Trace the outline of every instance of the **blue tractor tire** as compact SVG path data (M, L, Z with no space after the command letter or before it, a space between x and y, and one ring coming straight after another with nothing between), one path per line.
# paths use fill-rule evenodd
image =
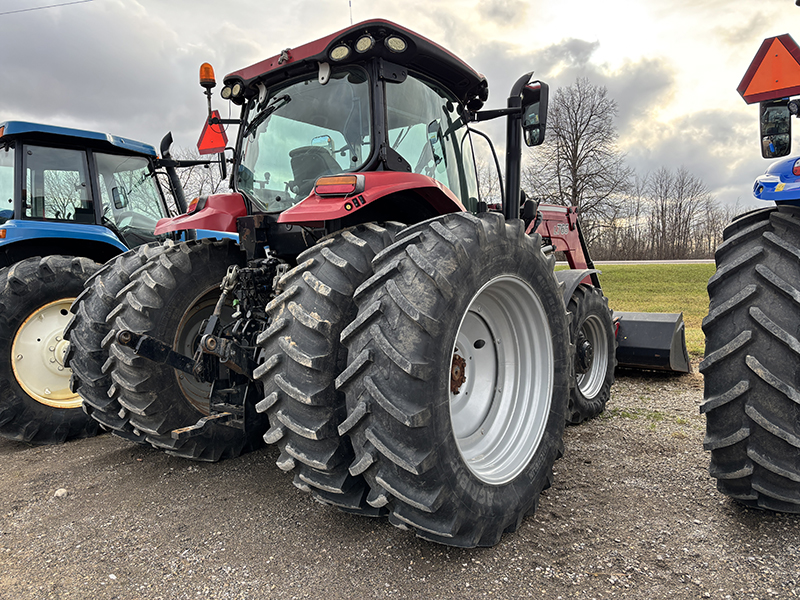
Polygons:
M99 425L83 411L81 398L69 389L70 372L64 363L69 344L64 338L64 330L70 318L69 306L83 290L84 284L101 266L86 257L55 255L25 259L0 270L0 347L7 349L0 359L0 437L36 444L56 444L74 438L95 436Z

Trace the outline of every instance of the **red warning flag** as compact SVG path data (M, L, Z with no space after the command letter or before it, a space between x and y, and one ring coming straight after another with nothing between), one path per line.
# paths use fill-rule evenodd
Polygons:
M207 119L204 125L200 138L197 144L198 151L201 155L212 154L216 154L224 151L228 141L223 125L221 124L210 125ZM210 119L220 119L219 111L215 110L211 113Z
M788 33L780 36L765 39L749 67L737 90L748 104L792 96L800 93L800 48Z

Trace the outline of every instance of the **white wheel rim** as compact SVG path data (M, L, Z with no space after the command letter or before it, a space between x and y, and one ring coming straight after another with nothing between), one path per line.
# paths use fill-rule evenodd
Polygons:
M554 351L547 314L539 298L529 284L516 276L503 275L493 279L484 285L473 298L460 324L453 348L453 362L451 366L450 405L451 424L459 451L470 471L483 482L496 485L509 483L524 470L538 448L544 434L550 410L554 378ZM463 364L464 379L452 365Z
M65 298L47 304L39 308L29 315L18 329L13 339L11 349L11 361L13 373L19 385L31 398L44 405L64 409L79 408L82 402L80 396L70 391L69 386L71 370L63 365L69 344L63 337L64 330L70 319L69 309L75 298Z
M593 350L593 358L586 372L577 374L576 378L579 390L584 398L591 399L598 395L604 385L608 364L610 359L606 336L602 321L596 315L590 315L582 324L581 331Z

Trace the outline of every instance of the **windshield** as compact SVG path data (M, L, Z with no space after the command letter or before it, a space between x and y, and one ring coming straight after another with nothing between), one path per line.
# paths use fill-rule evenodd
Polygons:
M251 108L246 122L242 147L242 161L236 174L237 189L247 194L262 212L281 212L308 196L317 178L326 175L357 170L368 160L371 152L369 86L366 71L352 66L333 73L325 85L320 84L317 75L269 91L264 101Z
M100 153L95 153L102 206L102 223L120 235L127 246L132 247L155 239L153 232L158 219L165 217L166 213L161 194L148 160L144 158Z
M469 210L477 210L477 186L472 151L467 124L459 117L457 101L446 91L409 74L403 83L386 83L387 123L390 145L409 163L414 173L421 173L437 180L449 188Z

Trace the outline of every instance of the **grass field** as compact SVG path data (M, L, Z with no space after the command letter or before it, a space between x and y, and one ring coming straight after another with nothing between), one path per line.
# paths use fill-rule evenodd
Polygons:
M706 291L707 282L715 271L715 264L659 264L657 265L599 265L601 286L612 310L623 311L683 313L686 330L686 341L688 350L691 356L702 357L704 353L704 337L701 327L702 319L708 314L708 297Z

